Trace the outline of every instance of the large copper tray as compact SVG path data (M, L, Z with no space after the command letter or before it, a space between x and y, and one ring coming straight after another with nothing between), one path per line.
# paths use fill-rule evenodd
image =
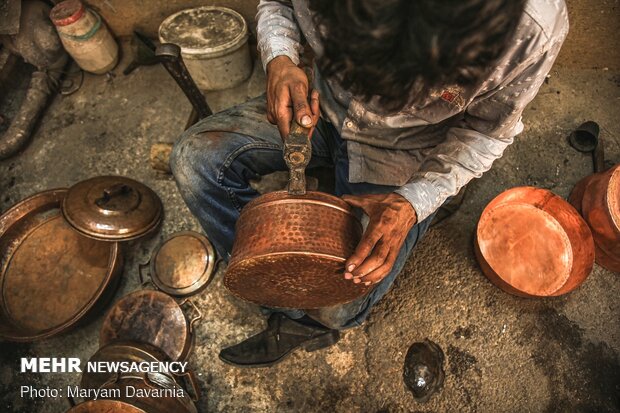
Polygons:
M90 314L98 310L112 295L118 280L122 263L118 244L94 240L77 233L61 216L60 204L66 193L66 189L56 189L40 193L24 200L5 212L0 219L0 339L12 341L32 341L53 336L69 329Z
M308 192L304 195L290 195L285 190L262 195L245 206L237 222L235 239L231 257L225 277L225 285L236 296L255 303L272 307L310 309L332 306L349 302L367 293L372 287L352 283L343 277L345 262L354 251L361 238L362 226L348 205L338 197L318 192Z
M483 212L478 224L475 241L475 250L478 261L485 275L495 284L506 291L516 295L532 297L558 296L573 290L583 283L592 270L594 259L594 244L590 230L576 210L566 201L547 190L530 187L517 187L504 192L491 201Z

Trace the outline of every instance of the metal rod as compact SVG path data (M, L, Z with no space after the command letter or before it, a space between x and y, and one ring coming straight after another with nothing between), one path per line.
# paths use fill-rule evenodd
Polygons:
M178 45L170 43L163 43L158 46L156 50L156 55L161 62L182 90L192 105L200 120L209 116L213 113L208 104L204 96L199 89L191 76L184 63L181 54L181 50Z

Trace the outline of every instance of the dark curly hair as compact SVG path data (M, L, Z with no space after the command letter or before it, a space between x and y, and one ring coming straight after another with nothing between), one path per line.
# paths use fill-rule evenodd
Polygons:
M320 29L324 50L317 63L323 75L337 77L346 89L367 101L376 96L383 107L388 110L397 110L408 104L419 103L424 97L424 93L442 86L455 84L466 85L479 81L498 59L513 35L524 11L525 0L310 0L310 7L315 13L315 22Z

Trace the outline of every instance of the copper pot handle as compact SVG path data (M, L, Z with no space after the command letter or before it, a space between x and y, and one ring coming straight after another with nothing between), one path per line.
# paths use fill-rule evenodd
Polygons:
M190 305L196 314L194 317L190 319L189 324L189 329L190 333L194 333L194 325L195 323L203 318L202 312L200 311L193 301L189 299L185 299L179 304L182 306L186 304Z
M189 395L192 401L197 402L201 396L201 392L200 387L194 373L190 370L185 372L181 374L175 374L175 376L180 377L185 381L188 388L192 387L191 388L191 395L189 391L186 391Z
M104 189L101 198L99 198L95 201L97 205L101 207L107 203L113 198L117 196L126 194L132 192L133 188L123 183L118 183Z
M150 284L153 285L150 269L150 260L143 264L138 264L138 273L140 282L142 287L145 287ZM147 273L146 269L149 269Z

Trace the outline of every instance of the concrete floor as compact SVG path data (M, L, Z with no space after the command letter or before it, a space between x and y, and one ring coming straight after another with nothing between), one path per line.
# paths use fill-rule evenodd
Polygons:
M527 128L490 172L471 184L463 206L454 216L431 229L384 300L378 304L365 326L346 333L343 340L328 350L312 353L299 352L272 369L243 370L230 367L217 360L218 350L259 331L265 323L255 307L233 298L222 286L221 275L195 300L206 316L198 327L196 346L190 362L198 373L205 397L199 403L200 412L244 411L321 412L620 412L620 326L620 280L618 276L597 266L583 286L569 295L553 299L522 299L506 294L488 282L475 261L472 245L474 227L484 206L502 190L519 185L536 185L566 196L577 181L592 171L590 158L574 151L565 143L568 132L586 119L600 122L609 160L620 162L620 73L606 70L555 70L523 117ZM19 156L0 163L0 211L36 191L65 186L99 174L121 174L143 181L157 191L165 206L165 220L160 233L151 239L128 243L124 273L116 299L138 288L137 264L147 261L153 248L165 237L179 230L201 230L183 203L172 179L156 175L147 164L150 145L158 141L173 141L182 129L190 109L186 99L161 67L143 67L126 77L120 73L127 63L123 60L112 79L87 74L83 86L75 95L55 97L29 147ZM0 412L57 413L66 410L66 400L21 400L18 391L20 384L60 386L79 383L77 374L25 375L18 373L19 356L79 356L85 361L97 348L101 316L89 324L63 336L28 345L0 344ZM437 342L446 354L444 389L424 405L416 403L402 382L402 364L409 344L428 338ZM261 92L264 80L258 70L249 84L208 98L216 110Z

